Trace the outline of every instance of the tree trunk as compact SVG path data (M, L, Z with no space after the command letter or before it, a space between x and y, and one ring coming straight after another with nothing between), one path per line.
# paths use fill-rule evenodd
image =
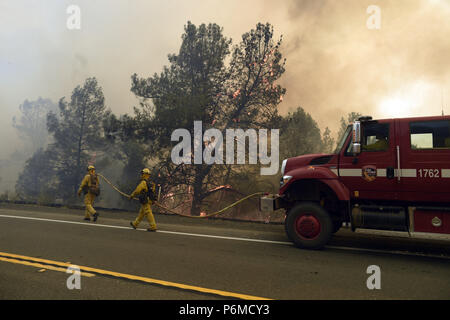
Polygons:
M191 215L195 216L199 216L200 215L201 205L204 197L203 182L204 178L207 176L211 169L211 166L205 165L204 164L196 166L196 171L193 188L193 199L191 207Z
M77 185L79 182L81 176L81 159L82 145L82 141L84 133L85 117L86 108L87 107L83 106L82 119L80 133L78 142L77 165L75 176L76 181L74 181L73 190L74 188L74 195L77 191Z

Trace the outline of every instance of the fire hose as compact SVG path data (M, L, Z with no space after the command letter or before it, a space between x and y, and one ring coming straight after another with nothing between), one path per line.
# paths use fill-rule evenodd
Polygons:
M249 199L257 196L261 196L265 194L264 192L259 192L247 196L233 203L218 211L208 214L200 216L194 216L182 214L164 206L157 201L152 201L154 205L155 205L167 212L185 217L192 218L207 218L221 214L239 204ZM123 196L129 198L130 196L119 189L105 177L100 174L96 174L100 177L109 185L116 191ZM138 200L137 198L133 198L134 200Z

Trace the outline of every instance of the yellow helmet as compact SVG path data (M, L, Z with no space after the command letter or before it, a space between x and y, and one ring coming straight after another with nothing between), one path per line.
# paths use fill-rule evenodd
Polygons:
M144 168L141 172L141 174L146 174L150 175L150 170L148 168Z
M87 171L94 170L95 170L95 167L91 165L90 164L87 168Z

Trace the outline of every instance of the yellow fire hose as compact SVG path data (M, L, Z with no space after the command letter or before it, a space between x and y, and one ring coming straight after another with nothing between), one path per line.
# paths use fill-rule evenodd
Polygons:
M153 204L168 212L185 217L194 218L207 218L218 215L245 201L251 198L258 196L260 196L266 194L262 192L258 192L247 196L235 202L220 210L210 214L200 216L196 216L186 215L179 213L162 205L157 201L154 201ZM129 198L130 195L127 194L118 189L115 185L110 182L107 178L100 174L96 174L100 177L116 191L123 196ZM133 198L134 200L138 200L139 199Z

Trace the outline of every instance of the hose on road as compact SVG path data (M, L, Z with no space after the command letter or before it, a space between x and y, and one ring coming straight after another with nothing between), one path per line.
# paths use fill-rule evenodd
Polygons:
M265 194L264 192L259 192L247 196L233 203L218 211L208 214L200 216L194 216L182 214L164 206L157 201L154 201L153 204L159 207L165 211L174 214L190 218L207 218L215 216L221 214L239 204L249 199L257 196L261 196ZM116 191L123 196L129 198L130 195L127 194L123 192L119 189L105 177L100 174L96 174L100 177L109 185ZM134 200L139 200L136 198L134 198Z

